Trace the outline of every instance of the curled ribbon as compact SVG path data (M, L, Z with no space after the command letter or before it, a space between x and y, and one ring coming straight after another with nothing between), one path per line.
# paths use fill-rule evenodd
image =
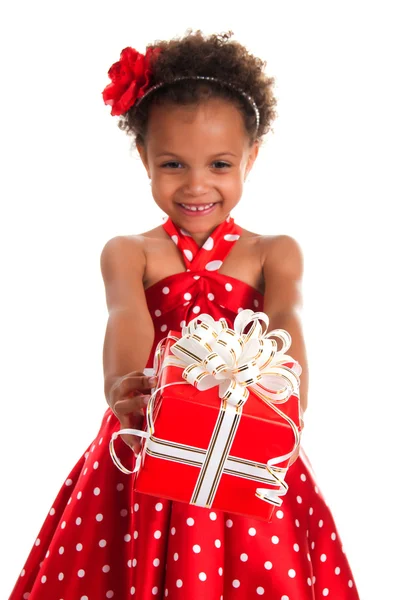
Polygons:
M130 472L121 465L114 452L113 440L122 433L132 433L147 439L140 454L133 472L139 471L146 451L154 450L157 442L154 433L155 400L159 391L170 385L189 383L202 392L217 386L221 403L219 415L209 446L201 462L200 473L190 503L210 507L216 493L223 471L229 472L233 471L234 458L230 456L230 451L239 423L243 407L249 396L249 390L265 403L290 425L294 435L294 447L289 453L269 460L266 464L255 467L248 460L240 475L247 476L249 470L254 479L263 481L277 489L256 488L256 497L279 507L282 503L280 496L286 495L288 485L283 481L288 468L276 467L279 463L296 458L300 440L300 433L294 421L278 409L277 405L287 402L291 395L299 393L301 367L293 358L286 354L291 345L291 336L287 331L279 329L268 332L269 318L265 313L242 310L235 319L233 330L223 318L216 322L210 315L201 314L182 329L182 337L176 340L171 349L174 356L169 355L163 360L165 339L159 342L155 355L154 369L157 374L169 365L183 368L182 377L184 381L165 384L154 391L148 403L147 414L148 431L122 430L113 434L111 442L111 454L115 464L125 472ZM178 460L178 456L186 456L189 449L176 444L175 457L167 456L171 460ZM276 340L271 338L280 338L283 347L278 351Z

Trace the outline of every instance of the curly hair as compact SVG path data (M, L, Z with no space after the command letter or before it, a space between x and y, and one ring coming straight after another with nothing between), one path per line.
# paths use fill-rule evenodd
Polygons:
M221 98L231 102L241 111L247 133L251 141L260 140L271 128L271 124L277 115L275 108L277 102L273 94L274 78L266 76L264 70L267 63L249 53L243 45L230 39L234 33L214 34L206 37L200 30L193 32L189 30L184 37L165 41L157 41L146 48L159 48L161 51L152 62L151 86L161 83L167 84L151 93L136 107L134 106L121 116L118 123L120 129L133 136L136 145L144 145L146 136L150 107L154 104L168 104L183 105L196 104L211 98ZM173 81L178 77L190 77L201 76L213 77L227 83L232 87L227 87L221 83L199 80ZM260 120L258 130L256 124L256 118L252 107L244 96L231 86L241 90L253 98L259 110Z

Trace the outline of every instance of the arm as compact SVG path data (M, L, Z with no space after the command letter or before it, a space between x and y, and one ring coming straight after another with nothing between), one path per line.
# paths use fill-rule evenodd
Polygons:
M300 401L303 411L307 409L308 395L308 366L305 345L299 312L302 306L302 299L301 288L303 273L303 255L299 245L291 236L283 235L273 239L263 264L263 272L265 283L265 294L263 311L268 315L270 322L268 331L276 329L285 329L292 336L292 344L287 353L298 361L303 370L300 379Z
M110 391L113 385L126 375L134 371L143 371L152 347L154 336L154 329L152 320L148 310L142 281L146 262L144 250L141 240L134 238L128 238L120 236L112 239L105 245L101 255L101 269L105 287L109 315L104 342L103 357L104 381L105 395L110 406L112 402Z

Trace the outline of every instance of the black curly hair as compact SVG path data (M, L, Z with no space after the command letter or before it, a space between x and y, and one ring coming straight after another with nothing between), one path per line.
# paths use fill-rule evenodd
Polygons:
M150 107L154 104L172 104L183 105L196 104L211 98L222 98L232 102L241 111L247 132L251 141L260 140L271 128L271 124L277 115L275 108L277 102L273 94L274 78L265 76L264 70L267 63L249 53L247 49L239 43L230 39L234 33L214 34L206 37L200 30L193 32L189 30L184 37L173 39L169 41L157 41L146 48L160 48L161 51L152 62L152 71L151 86L161 83L168 83L153 92L121 116L118 125L120 129L133 136L136 145L144 145L146 134ZM252 106L244 96L232 88L212 81L194 80L173 81L178 77L190 77L199 76L213 77L243 91L253 98L259 110L260 120L258 130L256 126L256 116Z

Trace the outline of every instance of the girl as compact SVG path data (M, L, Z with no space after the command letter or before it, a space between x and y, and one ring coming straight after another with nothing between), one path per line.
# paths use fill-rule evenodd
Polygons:
M230 325L241 308L262 309L270 318L269 329L284 328L293 336L290 353L303 367L300 392L303 411L307 406L308 365L298 313L303 266L299 244L290 236L262 236L240 228L229 215L242 196L243 184L256 159L260 143L275 117L274 80L264 75L265 64L227 35L205 37L198 31L183 38L148 46L145 56L128 47L109 71L111 82L103 92L104 102L112 106L112 114L120 116L119 126L133 137L152 186L152 197L168 218L161 226L137 236L116 237L107 243L100 258L109 312L104 348L105 394L110 407L106 412L97 437L67 478L45 522L11 596L11 600L80 600L169 598L173 600L248 600L263 596L266 600L358 599L356 587L331 514L317 486L303 451L289 470L286 479L290 489L272 524L142 495L132 491L132 481L115 468L107 449L112 433L121 427L142 427L147 397L154 383L143 374L144 366L152 367L154 347L169 329L177 329L200 313L226 318ZM124 464L133 468L134 456L127 444L138 450L139 440L126 436L116 449Z

